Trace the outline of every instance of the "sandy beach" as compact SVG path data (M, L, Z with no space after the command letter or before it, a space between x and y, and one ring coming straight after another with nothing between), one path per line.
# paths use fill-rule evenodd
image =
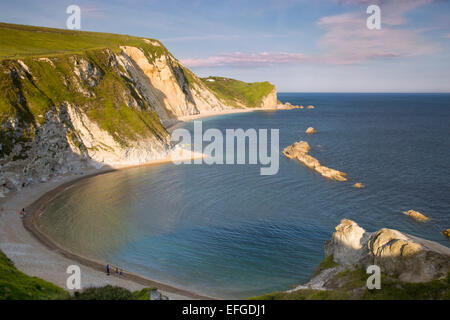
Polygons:
M93 176L137 166L118 166L114 168L106 167L99 169L86 169L82 175L70 175L57 177L45 183L38 183L27 187L18 192L13 192L4 198L0 198L0 248L14 263L17 268L26 274L44 279L66 289L67 267L71 265L79 265L81 269L81 280L83 288L103 286L109 284L123 287L133 291L148 287L157 287L161 293L167 296L172 300L187 299L210 299L210 297L202 296L192 292L157 282L129 272L125 270L124 275L120 277L115 275L107 276L104 270L106 262L96 260L75 254L60 246L38 230L36 226L36 220L45 204L49 202L59 193L79 181ZM214 112L182 117L178 118L174 124L165 124L169 132L184 122L202 118L227 114L260 111L272 111L277 109L256 109L239 109ZM172 162L169 158L138 165L143 166ZM22 208L26 208L26 217L22 219L18 213Z

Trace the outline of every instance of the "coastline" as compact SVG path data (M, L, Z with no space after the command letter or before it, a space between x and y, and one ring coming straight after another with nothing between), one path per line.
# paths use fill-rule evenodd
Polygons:
M169 133L180 126L185 122L200 119L217 116L224 115L240 113L245 113L259 111L271 111L284 110L276 107L270 108L251 108L233 109L217 111L202 113L198 114L179 117L176 120L176 122L166 123L166 129Z
M24 228L28 231L41 243L49 249L57 252L61 255L84 266L98 271L104 273L106 263L74 253L68 249L60 245L44 233L38 227L38 222L40 214L44 211L45 207L58 195L81 181L100 175L117 171L123 169L108 169L92 173L71 180L60 185L48 192L44 194L30 205L25 208L27 214L22 220ZM145 287L157 287L159 291L166 295L173 296L173 294L187 299L212 299L211 297L203 296L187 290L179 288L155 281L128 271L124 269L124 274L118 278L112 274L109 278L113 279L121 279L134 282Z
M83 180L99 175L132 168L172 162L171 157L135 165L128 165L87 169L83 174L60 176L44 183L34 184L19 191L13 192L4 198L0 198L0 248L14 263L19 270L31 276L36 276L53 283L65 289L67 276L65 272L68 266L74 264L80 264L83 288L96 286L113 285L120 286L132 291L141 289L145 287L157 287L160 292L173 300L215 299L146 278L142 276L125 271L123 276L119 277L106 275L105 268L106 263L74 253L58 244L40 231L36 224L42 209L60 193ZM166 124L166 128L169 133L187 121L214 116L257 111L276 111L278 108L248 108L213 112L182 117L177 118L177 122L170 124ZM20 218L17 213L21 208L25 208L26 214L25 218Z

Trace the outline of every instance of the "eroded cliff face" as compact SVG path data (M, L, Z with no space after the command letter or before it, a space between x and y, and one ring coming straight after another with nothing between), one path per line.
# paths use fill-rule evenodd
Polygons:
M157 40L141 39L142 43L136 46L121 46L119 50L104 49L92 50L79 54L0 61L0 197L12 190L18 190L32 183L45 181L61 174L78 173L89 167L138 165L152 160L165 159L172 147L165 125L176 121L177 117L233 108L206 87L204 83L172 56ZM276 90L263 99L268 107L276 98Z
M197 114L204 112L230 109L232 108L221 101L191 72L169 54L163 55L150 63L143 51L139 48L127 46L123 46L123 60L126 70L131 74L142 94L150 101L152 101L161 120L166 120L182 116Z
M261 108L273 108L278 105L277 92L275 88L271 91L271 92L262 99Z

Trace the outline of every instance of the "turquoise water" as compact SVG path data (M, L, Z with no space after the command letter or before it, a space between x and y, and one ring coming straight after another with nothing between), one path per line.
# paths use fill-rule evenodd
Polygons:
M280 94L280 100L303 105L313 104L317 109L237 114L203 119L203 128L280 128L280 149L302 139L307 140L313 149L309 152L324 165L348 173L349 182L329 181L295 161L280 155L280 170L276 176L259 176L260 165L182 165L164 164L125 170L91 178L69 189L52 202L41 218L42 229L62 244L85 255L121 266L126 269L160 281L219 298L244 298L272 291L289 289L292 285L307 282L323 257L323 245L342 218L352 219L370 232L386 226L450 246L450 241L440 233L450 225L450 94ZM431 218L429 222L419 223L401 213L409 209L419 210ZM309 125L317 129L317 134L308 136L303 133ZM359 190L352 187L355 182L361 182L367 187ZM192 130L192 122L184 126Z

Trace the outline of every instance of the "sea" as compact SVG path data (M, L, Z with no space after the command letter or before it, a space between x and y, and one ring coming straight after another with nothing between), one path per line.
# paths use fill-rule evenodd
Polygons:
M324 244L329 240L340 221L345 218L353 220L369 232L390 228L450 246L450 240L441 233L450 226L450 94L360 93L279 93L279 100L297 105L315 105L314 109L300 109L229 114L201 119L203 130L214 128L223 132L227 129L279 129L279 171L273 175L260 175L260 164L161 164L126 169L86 179L63 192L49 204L40 219L40 228L57 242L73 251L164 283L216 298L243 299L275 291L287 290L310 279L324 256ZM299 140L307 141L311 147L310 153L325 166L347 173L348 182L330 181L295 160L288 159L281 154L282 149ZM427 222L418 222L402 213L411 209L421 212L430 218ZM193 132L194 122L187 122L182 127ZM307 127L315 127L317 134L305 135ZM359 190L352 186L359 181L366 186Z

